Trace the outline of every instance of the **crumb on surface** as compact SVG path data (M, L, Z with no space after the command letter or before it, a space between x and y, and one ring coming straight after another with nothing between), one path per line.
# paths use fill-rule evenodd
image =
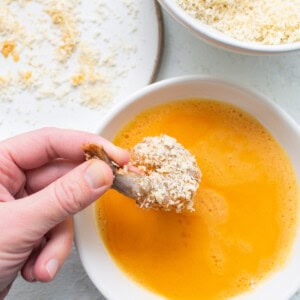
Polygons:
M111 11L111 4L104 0L92 0L88 3L81 0L66 0L62 1L52 0L47 1L41 0L0 1L0 54L1 64L0 77L4 79L0 81L1 102L11 102L23 92L29 93L42 104L41 100L47 99L61 106L70 103L94 110L105 110L117 101L117 95L122 91L118 78L126 78L132 69L131 59L135 55L136 38L134 38L134 44L131 49L131 42L121 39L121 33L111 37L106 28L111 21L119 27L126 19L126 25L137 23L136 17L138 10L133 0L126 0L123 5L125 13L117 18L118 12ZM88 5L95 9L87 15L84 9ZM25 75L24 70L31 70L31 76ZM131 58L126 61L125 56ZM13 61L13 68L10 66Z
M8 58L9 55L14 55L14 50L15 52L16 45L14 41L4 41L2 45L2 47L1 51L4 57L7 58Z

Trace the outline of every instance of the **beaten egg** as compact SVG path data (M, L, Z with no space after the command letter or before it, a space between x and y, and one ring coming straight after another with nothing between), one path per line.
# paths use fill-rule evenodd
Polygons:
M179 300L183 299L200 300L226 299L252 289L283 265L287 259L296 234L299 193L296 176L286 153L270 133L254 118L235 106L212 100L192 99L172 102L151 108L139 114L119 131L115 137L114 143L129 150L144 137L165 134L174 137L195 156L203 175L195 200L195 211L179 213L140 209L134 201L112 190L109 191L96 202L96 212L99 231L109 252L119 267L131 278L142 286L168 299Z

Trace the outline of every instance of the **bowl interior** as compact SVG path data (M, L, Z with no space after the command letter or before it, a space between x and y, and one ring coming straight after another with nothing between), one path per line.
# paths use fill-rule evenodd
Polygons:
M296 123L283 111L265 98L250 91L217 79L196 77L187 77L167 80L146 87L129 98L120 106L115 107L102 123L98 133L111 140L118 130L138 113L147 108L169 101L180 99L197 98L219 100L237 106L251 114L265 126L285 149L292 161L299 183L300 181L300 131ZM103 243L97 229L94 211L94 207L90 206L75 217L75 227L76 245L83 264L89 276L99 290L109 299L162 299L134 283L118 268L110 256ZM237 297L235 299L288 299L298 288L300 281L299 271L300 259L300 235L298 232L292 253L285 267L258 286L255 290Z
M282 53L299 50L300 48L300 42L291 43L287 44L271 45L265 45L257 43L250 43L239 41L221 32L193 17L178 5L176 1L172 0L158 0L160 3L173 18L183 25L189 30L197 36L209 43L222 48L228 50L241 53L250 54L269 54Z

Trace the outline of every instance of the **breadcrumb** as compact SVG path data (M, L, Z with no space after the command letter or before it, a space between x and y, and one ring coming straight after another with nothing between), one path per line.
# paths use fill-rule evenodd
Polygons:
M9 55L13 55L14 51L16 46L14 41L4 41L2 45L2 50L1 50L4 57L7 58L8 58Z
M291 43L300 41L300 0L271 0L273 1L265 0L176 0L178 4L192 16L196 18L233 38L245 42L251 42L269 45Z

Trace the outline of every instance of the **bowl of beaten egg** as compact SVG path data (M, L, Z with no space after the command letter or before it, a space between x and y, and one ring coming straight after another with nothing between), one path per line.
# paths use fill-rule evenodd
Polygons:
M166 134L175 138L194 155L202 172L202 179L194 201L194 210L180 213L139 208L131 199L111 190L75 218L75 232L77 249L87 273L97 288L110 300L141 299L145 300L166 299L178 300L253 299L289 299L300 285L299 183L300 173L300 130L296 123L281 109L263 96L228 82L212 78L193 76L166 80L151 85L139 91L114 108L101 123L99 134L111 140L119 146L129 149L145 137Z
M274 0L270 1L266 0L244 0L240 1L232 0L213 0L209 1L201 0L159 0L160 4L165 8L167 12L188 29L197 36L210 43L226 49L238 52L252 54L267 54L288 52L300 49L300 24L299 20L300 10L300 4L299 0Z

